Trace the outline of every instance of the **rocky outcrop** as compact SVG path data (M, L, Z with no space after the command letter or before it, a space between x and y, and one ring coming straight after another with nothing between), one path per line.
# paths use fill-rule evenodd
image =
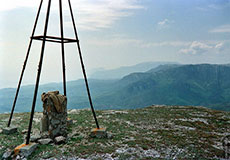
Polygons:
M40 127L40 132L44 132L48 131L50 138L54 139L54 138L58 136L62 136L66 137L67 135L67 100L66 96L59 94L59 91L54 91L50 92L44 93L41 95L41 99L43 103L43 116L41 120Z

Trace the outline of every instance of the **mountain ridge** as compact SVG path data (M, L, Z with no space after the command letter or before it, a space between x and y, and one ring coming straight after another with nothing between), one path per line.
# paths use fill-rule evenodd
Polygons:
M139 108L155 104L178 105L185 105L202 106L222 110L230 110L230 91L230 64L225 64L221 65L215 64L191 64L187 65L177 64L168 64L164 65L160 65L145 72L131 73L118 80L89 79L89 84L95 109L118 109ZM89 106L84 80L73 81L67 82L67 89L68 105L69 109L74 108L85 108ZM30 107L32 102L33 86L22 86L16 107L16 111L21 111L26 112L30 111ZM0 100L1 102L0 107L1 112L9 112L12 104L15 93L15 89L0 89ZM51 84L41 85L39 88L38 98L36 107L38 111L42 109L42 105L40 99L41 92L46 92L52 90L58 90L62 93L62 83L49 83Z
M125 76L134 72L145 72L151 69L160 66L158 65L173 64L178 64L175 62L162 62L158 61L160 62L145 62L130 66L124 66L114 69L105 70L97 71L91 74L89 74L89 78L96 79L120 79Z

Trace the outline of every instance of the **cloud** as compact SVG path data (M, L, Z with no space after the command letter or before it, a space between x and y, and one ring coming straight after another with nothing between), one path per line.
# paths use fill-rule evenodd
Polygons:
M222 42L217 44L215 44L217 45L213 48L220 49L224 46L224 43Z
M3 2L5 3L1 5L0 6L0 11L7 11L15 9L21 7L38 7L38 5L40 1L38 0L8 0Z
M230 50L230 41L206 41L202 42L198 41L171 41L153 42L143 41L145 40L132 38L124 35L109 35L111 36L107 36L103 37L99 42L97 38L93 38L87 41L92 45L105 47L120 46L137 46L141 48L150 48L161 47L165 48L170 47L175 47L179 52L179 53L196 55L201 54L208 52L217 53L221 53Z
M229 9L230 5L230 1L228 0L225 0L221 1L217 1L213 3L204 5L205 4L197 6L196 9L200 11L204 11L205 12L218 10Z
M164 41L162 42L153 42L145 43L143 42L141 46L145 48L154 47L162 47L166 46L170 47L168 46L177 47L184 47L189 45L190 43L191 42L179 41Z
M215 4L211 4L207 6L209 7L208 8L215 10L219 10L223 8L221 7L223 6Z
M219 53L222 49L223 51L224 45L225 47L224 42L217 42L215 43L211 42L213 43L207 42L206 43L204 42L194 41L186 48L181 49L179 52L185 54L191 54L195 55L202 54L207 52L218 53Z
M78 17L77 21L78 23L79 28L86 30L95 30L107 28L110 28L115 22L124 17L132 16L133 15L133 11L139 9L143 9L144 7L140 5L137 4L137 0L115 0L117 1L111 0L96 0L92 2L91 0L83 0L81 1L74 1L75 4L72 5L78 6L80 6L76 8L76 13Z
M172 20L170 20L166 18L166 19L163 20L158 22L157 25L158 30L159 29L163 29L168 28L171 26L169 25L175 22Z
M126 37L128 36L120 35L112 35L108 38L109 37L102 37L104 38L99 41L98 41L97 37L96 39L90 39L88 42L93 45L100 46L105 46L109 47L116 46L121 46L132 45L136 46L137 45L141 45L143 42L140 40L132 38Z
M95 1L89 0L72 0L71 3L74 10L74 12L77 25L78 23L78 28L85 30L96 30L100 29L109 28L117 21L124 17L132 16L134 11L135 10L144 8L143 6L138 4L138 0L93 0ZM16 8L25 7L37 9L40 2L40 0L22 0L24 1L16 0L18 1L12 0L8 0L3 4L5 5L0 5L0 11L6 11L11 10ZM63 6L65 17L70 17L67 1L63 1ZM52 1L52 6L51 11L55 11L57 13L59 8L58 5L58 1ZM64 18L66 27L67 26L72 26L71 21L70 23L70 18L66 19ZM44 1L42 11L44 12L46 9L47 5L46 1Z
M170 21L168 19L164 19L163 21L158 22L158 25L163 26L169 24Z
M207 11L205 12L212 10L218 10L222 8L220 5L214 4L210 4L206 6L197 6L196 9L200 11Z
M226 24L228 25L222 25L215 28L209 31L212 33L230 33L230 24Z
M143 40L139 39L131 38L124 35L112 35L109 37L103 37L99 42L98 39L92 39L88 41L90 43L94 45L101 46L109 46L126 45L130 45L139 46L142 48L160 47L188 47L191 43L192 42L180 41L171 41L153 42L147 42Z

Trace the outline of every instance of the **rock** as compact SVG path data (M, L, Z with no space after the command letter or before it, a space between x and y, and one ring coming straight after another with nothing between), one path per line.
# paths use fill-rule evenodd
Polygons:
M77 130L73 130L72 132L68 134L69 139L71 137L73 137L80 134L79 133Z
M69 126L73 125L73 120L68 118L67 121L67 126Z
M43 132L48 131L48 117L49 116L45 115L41 118L40 125L40 132Z
M60 124L60 120L56 119L51 119L51 121L50 121L52 125L56 125Z
M42 102L43 100L43 105L44 109L48 112L55 112L60 113L67 112L67 108L66 105L67 107L66 103L67 105L67 100L66 96L59 94L59 91L49 91L51 92L43 93L41 96ZM53 105L50 105L51 104Z
M55 153L52 152L52 153L47 152L42 155L42 159L41 160L43 159L48 160L49 160L56 155L55 154Z
M65 143L66 139L66 138L62 136L58 136L57 138L56 136L54 140L56 144L58 144Z
M44 139L48 138L49 136L49 134L47 130L46 132L42 132L41 134L41 138Z
M3 129L2 133L5 134L9 135L10 134L16 133L17 131L17 127L12 126L10 127L3 128Z
M51 143L53 140L49 138L45 139L40 139L39 138L38 143L44 145Z
M222 143L225 155L225 158L228 159L230 158L230 135L225 136L222 140Z
M58 136L62 136L67 137L67 100L66 96L59 94L59 91L55 91L51 92L43 93L41 96L43 103L43 117L40 124L40 132L48 131L49 135L49 137L53 139Z
M95 128L91 130L90 137L95 138L107 138L107 135L106 128L101 128L97 129L99 128Z
M78 109L79 110L75 109L71 109L73 110L69 110L68 113L69 114L77 114L81 111Z
M3 154L2 159L4 160L11 159L11 155L13 154L13 151L7 151Z
M25 134L29 131L27 129L23 129L21 132L23 134Z
M21 159L20 155L17 155L15 159L16 160L21 160Z
M20 156L23 157L28 157L34 152L38 145L37 143L31 143L19 149L20 151Z
M52 133L50 135L52 138L58 136L56 135L60 135L61 131L61 129L58 125L58 127L54 129L52 129Z
M30 138L31 143L32 142L35 142L43 137L40 136L42 135L36 134L34 136L33 134Z
M107 133L107 137L108 139L112 139L113 137L114 136L110 133Z

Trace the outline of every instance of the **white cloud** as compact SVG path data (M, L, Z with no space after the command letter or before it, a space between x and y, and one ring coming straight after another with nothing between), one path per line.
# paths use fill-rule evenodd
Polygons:
M222 48L224 44L223 42L216 44L215 48L218 49Z
M158 22L158 25L163 26L169 24L170 21L168 19L164 19L163 21Z
M137 46L137 45L143 48L160 47L186 47L190 45L191 43L192 42L180 41L171 41L153 42L147 42L140 39L130 38L124 35L112 35L109 37L103 37L99 42L98 39L92 39L88 41L90 43L94 45L101 46L109 46L126 45L132 45Z
M72 0L71 3L74 10L75 17L79 28L86 30L96 30L104 28L108 28L112 26L116 21L124 17L127 17L133 15L133 11L139 9L143 9L144 7L138 4L138 0L93 0L95 1L89 0ZM6 11L11 10L16 8L25 7L34 8L36 11L41 0L8 0L4 2L4 5L0 5L0 11ZM65 9L65 17L70 16L69 14L68 5L67 1L63 1L63 9ZM52 6L51 11L53 11L57 12L59 8L58 7L58 1L52 1ZM44 0L43 5L42 11L44 12L47 6L47 0ZM73 27L70 23L70 18L66 19L65 20L65 25Z
M175 22L172 20L170 20L166 18L166 19L163 20L158 22L157 25L157 29L163 29L168 28L171 26L169 25Z
M142 43L142 47L148 48L151 47L162 47L166 46L179 47L184 47L189 45L190 43L191 42L181 41L165 41L161 42L156 42Z
M93 1L87 0L81 1L74 1L74 6L80 6L76 8L76 14L78 15L78 19L77 20L79 28L87 30L94 30L111 27L115 22L123 17L127 17L133 15L133 10L139 9L143 9L143 7L142 6L137 4L137 0L98 0L91 2Z
M194 55L206 53L206 52L219 53L219 51L221 51L224 47L224 42L214 42L216 43L210 42L204 42L194 41L186 48L184 48L179 51L180 53L189 54L194 54Z
M214 3L207 5L197 6L196 9L200 11L205 11L205 12L209 11L218 10L228 9L230 6L230 1L228 0L224 0L226 1L216 1L216 3Z
M4 1L4 5L3 2L0 6L0 11L5 11L14 9L20 7L35 7L36 5L37 4L33 1L29 0L15 0L17 1L13 0L6 0L8 1ZM37 2L38 2L38 0L34 0Z
M208 5L208 8L216 10L218 10L222 8L222 6L215 4L212 4Z
M112 35L108 38L109 37L102 37L104 38L99 41L98 39L90 39L88 42L93 45L100 46L115 46L130 45L130 44L133 45L141 45L142 43L142 41L137 39L127 37L123 35Z
M230 24L225 25L219 26L211 30L210 31L210 32L215 33L230 33Z

